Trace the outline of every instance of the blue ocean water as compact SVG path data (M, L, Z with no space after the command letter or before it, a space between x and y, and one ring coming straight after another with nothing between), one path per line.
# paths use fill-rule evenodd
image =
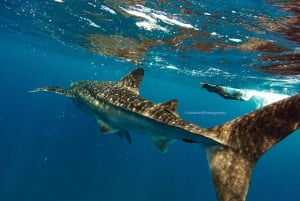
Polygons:
M256 103L252 101L244 102L224 99L201 88L199 83L204 82L221 85L291 95L298 93L300 89L299 74L299 45L297 28L299 21L293 22L292 19L298 19L297 2L269 1L237 2L225 1L70 1L4 1L0 4L0 84L1 88L0 109L0 201L26 200L31 201L113 201L117 200L144 201L200 201L217 201L207 162L205 151L199 145L180 142L173 143L166 154L161 153L147 136L132 132L133 143L130 144L114 135L102 135L95 120L78 108L67 98L49 93L35 94L28 92L37 87L53 85L67 88L75 80L117 80L135 68L142 66L145 70L145 77L140 90L141 96L158 103L177 98L180 102L178 110L182 118L203 127L209 127L221 124L256 109ZM258 162L253 173L247 201L284 201L299 200L300 180L300 153L298 149L300 141L299 130L268 151ZM210 112L222 112L215 116Z

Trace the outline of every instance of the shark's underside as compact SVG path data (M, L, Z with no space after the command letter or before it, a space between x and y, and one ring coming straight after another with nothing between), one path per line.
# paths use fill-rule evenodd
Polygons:
M131 137L128 131L132 130L149 135L161 151L166 152L169 146L173 141L178 140L202 144L206 148L209 163L218 197L220 201L245 201L250 181L252 169L259 158L271 147L294 131L300 127L300 94L287 98L235 119L222 125L210 128L202 128L186 121L180 118L177 109L178 101L174 100L157 104L151 102L139 96L139 87L144 75L144 70L140 68L134 70L117 82L87 81L81 81L73 83L70 89L63 89L59 87L44 87L35 89L31 92L44 91L50 91L70 97L78 104L95 117L98 122L103 133L115 133L125 136L130 143Z

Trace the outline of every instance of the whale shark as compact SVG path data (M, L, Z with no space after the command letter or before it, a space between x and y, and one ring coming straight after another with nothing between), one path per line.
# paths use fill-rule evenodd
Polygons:
M199 126L182 119L177 111L178 103L176 99L160 103L154 103L144 98L139 95L139 88L144 76L144 70L138 67L118 81L80 81L73 83L69 89L66 89L55 86L36 88L30 92L49 91L69 97L82 108L95 117L99 125L101 132L105 134L117 134L124 137L131 143L131 138L130 131L134 131L150 136L156 146L163 152L167 152L169 146L177 140L183 141L189 143L199 143L206 150L208 162L214 185L216 191L216 195L219 201L245 201L250 182L252 170L259 159L263 154L277 143L292 133L300 127L300 94L295 95L266 106L237 118L230 121L222 125L218 125L210 128L203 128Z
M265 91L261 91L252 89L241 89L224 86L215 85L207 83L200 83L201 87L204 88L210 92L213 92L217 94L226 99L236 100L245 101L252 101L256 104L256 108L260 108L267 105L283 99L291 96L288 96L290 95Z

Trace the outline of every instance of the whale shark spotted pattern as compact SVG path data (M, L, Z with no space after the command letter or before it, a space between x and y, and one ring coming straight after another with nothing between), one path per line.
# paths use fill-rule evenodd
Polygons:
M177 111L178 101L173 100L162 103L156 104L139 96L139 88L144 76L144 70L141 68L137 68L127 75L118 81L114 82L108 81L81 81L73 83L69 90L58 87L44 87L33 90L30 92L46 91L50 91L70 97L78 104L86 109L89 113L95 117L103 133L115 133L125 137L131 143L130 129L150 136L156 145L162 152L166 152L170 144L177 140L202 144L206 150L210 169L219 201L245 201L250 181L252 170L259 158L269 149L278 142L299 128L300 124L300 94L287 98L269 105L233 120L222 125L209 128L202 128L196 125L181 119Z

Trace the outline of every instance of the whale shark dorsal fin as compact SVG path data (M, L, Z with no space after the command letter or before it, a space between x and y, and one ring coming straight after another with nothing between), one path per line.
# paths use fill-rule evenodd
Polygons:
M125 87L131 91L132 91L137 94L139 94L139 88L144 76L144 69L140 68L138 68L134 70L117 82L117 84L123 87Z
M178 102L179 104L178 100L174 99L175 100L172 100L158 104L160 106L162 106L168 109L169 111L170 112L177 117L179 117L178 110L177 112Z

